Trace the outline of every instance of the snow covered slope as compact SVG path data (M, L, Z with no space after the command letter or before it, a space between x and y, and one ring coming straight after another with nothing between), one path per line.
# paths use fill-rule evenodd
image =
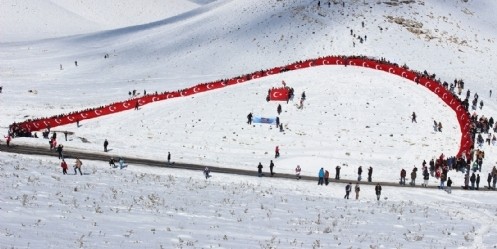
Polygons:
M100 13L123 1L114 1L90 11L78 2L61 1L17 2L44 11L56 9L60 14L43 16L44 22L60 26L60 31L43 37L39 15L21 15L16 19L10 18L7 24L20 23L19 29L10 29L7 41L21 41L0 44L0 77L4 92L0 94L0 127L3 134L11 122L70 112L126 99L129 91L148 92L175 90L203 82L230 77L323 55L368 55L408 65L411 69L433 73L444 82L464 78L466 90L479 94L485 105L477 114L496 117L497 109L495 95L490 96L488 91L497 89L495 79L497 6L495 2L431 1L353 1L330 3L307 0L297 1L185 1L175 0L171 12L163 12L154 5L150 10L165 18L130 19L113 12L108 19L98 19ZM456 153L460 135L454 114L432 93L401 78L366 69L351 67L314 67L309 69L284 73L208 93L151 104L134 111L83 122L81 128L71 124L53 130L73 132L68 141L58 141L68 148L101 152L104 139L109 139L109 156L135 156L164 160L169 150L174 160L256 170L257 162L268 165L276 145L280 145L282 157L275 160L276 172L291 172L300 163L305 175L315 175L321 166L331 171L336 165L342 165L344 178L355 179L358 165L375 167L373 179L397 181L400 168L409 169L442 153L449 155ZM314 184L270 182L254 195L240 197L235 181L227 189L220 177L213 192L226 192L248 200L258 200L272 189L283 194L274 197L273 210L247 217L234 215L227 229L233 233L214 232L220 225L205 226L213 220L225 218L226 214L207 216L200 229L209 228L216 238L194 238L177 234L165 236L169 241L165 247L178 247L191 240L194 246L203 247L214 245L228 248L247 243L247 248L264 247L278 239L277 233L284 234L281 247L311 247L316 243L325 247L393 247L422 248L433 244L480 248L495 246L495 231L489 223L494 212L488 194L455 192L451 197L440 191L388 190L388 204L371 204L372 190L365 188L367 201L344 205L341 201L343 186L334 185L313 196ZM107 220L98 216L96 207L105 205L96 200L110 189L124 188L139 191L125 203L113 202L102 209L109 214L128 207L142 196L152 201L177 198L177 193L208 196L194 206L217 209L209 194L193 188L200 180L187 173L170 192L154 191L168 185L172 178L163 178L163 170L142 177L157 178L157 184L143 186L140 177L146 170L132 165L124 172L104 171L100 162L90 162L91 175L76 183L79 188L95 189L95 193L75 202L87 206L79 220L95 217L96 224L110 223L109 227L82 232L72 226L73 219L58 221L72 233L70 242L91 246L99 240L95 234L122 225L121 238L128 238L141 247L140 241L154 240L150 236L141 234L134 239L135 227L169 232L167 226L159 226L154 223L175 222L169 229L193 229L186 233L195 234L196 227L187 225L176 214L192 217L202 217L198 209L185 211L182 205L161 205L159 209L176 208L167 221L157 219L147 211L123 217L112 215ZM10 218L1 230L8 239L5 246L36 247L44 243L32 240L30 245L18 244L45 224L53 228L52 207L34 201L31 207L25 201L37 195L27 182L37 182L36 177L55 180L60 185L46 189L47 200L53 200L57 194L72 195L73 179L59 176L56 169L47 173L48 168L57 168L57 159L32 159L2 154L4 191L5 214ZM292 102L283 105L282 121L287 127L284 134L267 125L250 126L245 123L248 112L267 116L276 115L276 103L264 101L269 87L281 86L282 79L296 89L297 97L306 90L307 98L304 110L298 110ZM333 219L317 211L326 207L321 201L333 203L348 218L335 229ZM384 235L384 242L372 242L369 224L383 224L385 234L400 229L395 238ZM486 156L482 173L483 180L497 160L494 146L484 145ZM48 146L45 139L15 138L12 142ZM258 232L273 224L298 224L298 230L292 226L262 234ZM54 201L61 203L60 212L68 212L75 206L71 195L70 200ZM279 213L271 222L259 226L256 218L265 215L269 220L272 213ZM448 213L460 206L464 210L479 209L483 216L475 217L474 212ZM444 123L443 133L432 132L433 119ZM367 226L356 230L343 228L352 220ZM449 172L457 187L463 183L461 173ZM250 189L258 189L260 179L245 178ZM241 203L232 213L238 214L244 207L250 212L255 208ZM53 238L56 247L69 246L66 240ZM123 8L123 13L135 13L142 5ZM28 171L21 174L11 170L17 164ZM109 238L109 247L122 247L121 243ZM418 114L418 124L410 123L411 112ZM304 218L295 218L294 212L306 210ZM232 197L220 193L220 197L232 204ZM260 210L266 210L267 203L256 202ZM246 230L231 230L232 227L249 227L249 237ZM149 204L138 203L138 209L146 210ZM390 218L392 214L398 215L401 225ZM130 219L142 220L134 224L121 222ZM36 238L56 237L49 232ZM97 189L95 182L109 184ZM42 213L28 215L35 208ZM330 228L339 238L329 236ZM17 227L20 216L26 221ZM244 223L248 218L257 222Z

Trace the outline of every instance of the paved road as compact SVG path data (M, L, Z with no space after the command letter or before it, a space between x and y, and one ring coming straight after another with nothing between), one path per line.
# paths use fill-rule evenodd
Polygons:
M138 165L144 165L164 168L165 171L169 168L181 169L197 171L202 171L207 166L208 166L211 172L218 173L232 174L250 176L256 177L257 173L256 165L254 165L254 170L247 170L230 168L214 167L215 166L184 163L175 163L168 165L166 162L139 158L123 157L123 158L127 164ZM13 145L9 148L4 144L0 144L0 151L10 153L34 155L49 156L57 157L57 153L45 147L41 147L21 145ZM113 153L93 153L70 150L64 150L64 154L65 158L78 158L86 160L90 160L103 161L107 163ZM410 186L408 185L402 186L397 183L391 182L379 182L383 186L387 186L409 188L426 188L419 185L415 186ZM295 175L291 174L282 174L278 173L273 176L273 178L296 179ZM337 180L330 178L331 183L332 182L346 183L351 182L355 184L356 180L346 179ZM302 175L301 180L306 181L317 181L317 177L303 176ZM376 185L377 182L360 181L362 185ZM437 186L428 186L429 189L438 189ZM486 191L489 189L483 188L479 189Z

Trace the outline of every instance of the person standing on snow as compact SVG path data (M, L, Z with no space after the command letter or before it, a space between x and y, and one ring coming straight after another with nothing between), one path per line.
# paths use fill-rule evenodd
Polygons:
M9 133L8 135L3 137L6 139L6 143L7 147L10 147L10 142L12 138Z
M412 123L417 123L416 119L416 115L414 111L412 114L412 120L411 118Z
M60 143L56 149L57 154L58 152L58 159L63 159L63 145L61 144Z
M257 167L258 169L258 176L261 177L263 176L262 170L263 166L262 165L260 161Z
M373 169L371 165L368 169L368 182L372 182L372 177Z
M447 182L447 186L446 190L448 194L452 194L451 193L452 180L451 180L449 176Z
M422 174L423 174L423 178L424 182L422 185L422 186L427 187L429 181L429 177L430 175L427 168L425 167Z
M323 185L324 179L324 177L325 173L323 168L322 167L319 171L318 176L318 185Z
M349 195L351 191L352 185L352 184L350 181L345 187L346 195L345 193L344 199L349 199Z
M273 170L274 166L273 160L270 160L270 166L269 164L270 170L270 175L273 176L274 174Z
M171 156L170 152L168 152L167 158L167 162L170 166L171 162Z
M247 116L247 124L251 125L252 121L252 120L253 115L251 111Z
M411 180L410 184L411 186L415 186L415 182L417 174L415 169L413 169L411 173Z
M335 169L336 169L336 172L335 179L338 180L340 179L340 170L341 168L338 164Z
M378 202L380 199L382 189L381 185L378 183L377 184L375 187L375 191L377 198Z
M120 169L124 168L125 167L124 160L121 156L119 159L119 163Z
M406 176L406 172L405 169L402 169L400 173L400 185L405 185Z
M278 115L280 115L282 111L282 109L281 104L278 104L277 111Z
M358 181L361 181L362 177L362 166L359 166L358 169Z
M61 166L61 167L63 171L63 175L67 175L67 171L68 167L67 164L64 159L62 159Z
M106 138L103 145L104 147L104 152L107 152L108 151L107 148L109 144L107 139Z
M76 158L76 163L75 161L74 170L76 176L77 174L78 169L81 176L82 175L82 171L81 170L82 164L83 164L79 158Z
M210 169L207 167L206 166L203 172L206 179L208 179L210 176Z
M115 168L115 161L113 157L111 157L111 160L110 158L109 163L110 167Z
M296 169L295 170L297 180L298 180L302 177L300 175L301 173L301 169L300 165L297 165Z
M275 158L278 158L280 156L279 147L280 146L276 146L275 149Z
M326 186L329 184L329 171L327 170L325 170L324 177L324 182Z
M358 181L355 186L356 199L357 201L359 197L360 187Z

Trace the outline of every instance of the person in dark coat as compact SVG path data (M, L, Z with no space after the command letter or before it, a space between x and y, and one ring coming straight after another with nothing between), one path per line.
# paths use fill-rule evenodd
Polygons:
M476 177L475 173L473 172L470 178L471 186L471 190L474 190L475 189L475 185Z
M108 144L109 144L107 139L106 138L103 145L104 147L104 152L105 152L109 151L107 150Z
M346 193L344 197L344 199L349 199L349 195L351 191L352 185L352 183L350 182L346 185L345 189Z
M341 168L338 164L336 167L336 172L335 179L338 180L340 179L340 170Z
M447 183L447 187L446 189L447 193L451 194L452 179L451 181L450 177L448 177Z
M368 169L368 182L372 182L372 177L373 169L371 165Z
M405 169L402 169L400 173L400 185L405 185L406 176L406 172Z
M329 171L327 170L325 170L324 178L324 182L326 186L329 184Z
M247 116L247 124L249 124L249 126L252 122L253 113L252 115L251 111Z
M270 166L269 164L270 170L270 175L273 176L274 174L273 170L274 166L273 160L270 160Z
M363 169L362 171L362 166L359 166L358 169L358 181L361 181L362 177L362 173Z
M171 156L170 152L168 152L167 159L167 163L170 164L171 164Z
M282 109L281 104L278 104L277 111L278 115L280 115L282 111Z
M58 159L63 159L63 145L59 144L57 148L56 149L56 150L58 154Z
M258 169L258 176L261 177L263 176L262 170L263 166L262 165L260 161L257 167Z
M113 167L114 169L115 165L115 159L112 157L109 161L110 168L111 167Z
M377 198L378 202L380 199L382 189L381 185L378 183L377 184L375 187L375 191Z

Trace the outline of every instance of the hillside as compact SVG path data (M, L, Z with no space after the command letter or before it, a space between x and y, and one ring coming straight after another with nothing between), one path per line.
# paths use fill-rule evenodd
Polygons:
M363 1L333 2L303 1L187 1L175 0L161 7L164 2L150 0L150 5L113 1L91 8L94 4L75 1L39 1L34 5L19 0L19 6L29 5L37 14L56 10L58 14L43 16L44 23L60 31L45 36L37 15L23 11L19 16L0 19L1 23L22 23L27 32L8 30L9 38L0 42L0 75L3 91L0 95L0 126L4 135L11 123L33 118L44 117L100 106L127 99L131 90L152 92L173 91L204 82L228 78L312 58L329 55L365 55L390 61L418 71L427 70L442 81L465 80L465 90L479 94L485 105L476 111L479 115L496 116L497 107L488 90L496 90L495 75L496 3L429 1L385 1L370 3ZM175 161L255 170L260 161L266 172L269 160L275 160L276 172L293 173L296 165L302 165L304 175L315 176L322 166L332 172L336 165L342 165L342 178L356 180L358 166L375 168L373 179L396 182L401 168L408 170L444 153L447 157L457 152L461 133L454 113L433 93L403 78L359 67L323 66L274 75L206 93L154 103L131 111L82 122L80 128L73 124L52 128L57 132L70 131L69 141L64 141L60 132L58 141L67 148L101 152L104 139L110 140L110 156L140 157L166 160L167 152L171 152ZM243 204L232 208L234 213L269 205L258 198L270 189L284 194L274 196L279 202L270 202L273 208L254 216L277 214L275 224L300 224L299 228L286 227L282 233L282 248L342 246L335 241L352 241L343 245L355 247L394 247L417 248L435 245L482 248L495 244L495 231L487 222L493 211L487 194L457 191L451 196L442 191L389 190L384 204L373 203L372 189L367 190L366 200L347 204L342 203L343 186L337 184L310 197L315 188L314 183L278 182L256 178L240 178L250 189L265 188L246 198L257 205L248 207ZM108 170L105 162L86 162L91 174L73 185L97 191L83 201L88 215L111 198L99 198L103 193L121 186L168 200L184 193L206 198L177 200L184 203L216 208L205 189L213 186L216 197L232 200L225 193L239 194L235 181L224 183L231 176L223 176L196 189L167 181L189 182L191 186L204 184L203 180L167 170L151 173L142 166L131 165L124 171ZM258 233L271 225L241 215L242 224L250 227L248 237L238 224L226 225L225 230L236 228L225 240L222 233L213 232L222 239L196 238L189 247L230 247L251 241L246 248L268 248L267 240L279 240L277 227L268 235ZM64 196L76 193L59 190L73 181L58 173L58 162L54 159L20 158L1 152L5 178L11 177L12 163L22 168L39 161L33 171L23 172L20 179L34 177L56 180L58 185L52 189L45 185L49 201L62 191ZM261 124L250 126L245 122L248 112L267 117L275 117L278 103L264 101L268 88L281 86L282 80L295 89L298 97L305 90L307 97L303 111L296 108L297 100L283 105L282 121L286 132L279 132L272 126ZM323 227L311 227L309 220L336 211L323 204L313 205L322 198L347 215L346 224L354 220L365 226L354 233L340 226L337 237L326 237ZM151 213L141 212L126 217L145 221L122 224L127 230L117 237L132 237L129 227L142 226L149 230L156 227L148 221L158 222ZM486 155L482 172L482 184L497 160L494 146L483 145ZM28 211L40 204L19 206L20 195L7 191L3 199L10 200L6 213L19 209ZM370 224L385 224L385 235L399 227L398 236L383 236L381 242L372 238ZM303 202L288 213L306 210L306 216L301 219L276 210L289 210L283 199L286 194L292 205ZM460 205L478 209L484 216L476 218L469 213L446 213ZM48 146L46 139L16 138L11 143ZM409 205L409 214L422 214L399 224L387 217L397 214L401 220ZM113 226L121 225L119 216L111 215L108 220L95 214L95 223L108 222ZM184 227L176 213L159 222L177 222L169 228ZM112 201L103 211L115 212L115 206L130 206L132 196L125 204ZM463 184L463 174L450 171L455 187ZM178 234L166 235L173 247L181 247ZM28 215L26 219L34 220L52 210L46 206L39 214ZM433 132L433 120L444 124L443 132ZM142 188L140 176L158 180ZM92 247L95 240L85 233L85 247ZM292 238L307 231L310 236L292 243ZM59 211L64 212L74 207L63 200ZM16 226L16 215L10 215L8 231ZM21 228L19 234L24 238L31 232L40 230ZM443 239L432 245L438 236L430 237L436 231L443 231ZM274 159L273 152L277 144L281 150L282 158ZM190 217L201 217L197 209L183 212ZM134 242L139 245L151 237L141 234ZM63 222L74 236L81 236L71 224ZM200 221L202 227L225 213ZM160 209L181 208L163 201ZM173 186L168 193L154 193L165 186ZM28 196L36 196L32 189L20 187ZM110 249L120 246L116 240L108 240ZM417 124L410 121L412 111L418 115ZM109 187L95 188L96 182L105 182ZM108 18L99 19L99 13L110 11ZM197 231L195 227L187 225L191 236ZM329 216L324 222L329 226L335 224ZM7 186L23 184L10 179ZM431 225L451 221L442 228ZM439 184L438 179L430 178L430 184ZM415 228L406 228L407 224L421 224ZM418 231L433 228L421 236ZM135 193L133 201L145 194ZM428 205L439 217L426 210ZM23 246L10 241L5 245ZM60 246L69 244L57 239ZM172 174L176 176L164 177L160 174Z

